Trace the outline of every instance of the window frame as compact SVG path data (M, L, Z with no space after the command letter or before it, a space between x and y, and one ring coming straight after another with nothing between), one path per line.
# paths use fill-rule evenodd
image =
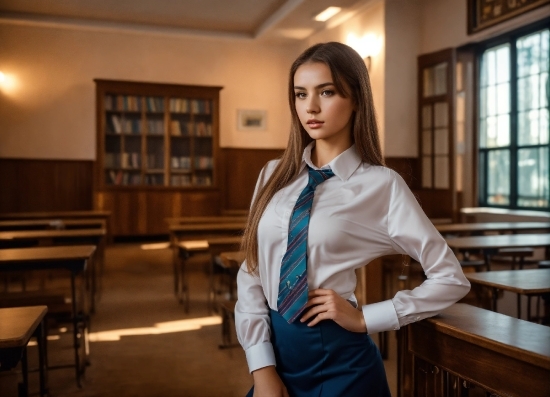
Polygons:
M541 211L546 212L550 210L550 204L546 207L532 207L518 206L518 141L518 110L517 97L518 93L517 66L517 56L516 41L522 37L541 30L547 29L550 24L550 18L544 19L479 43L476 46L475 52L476 60L475 93L475 113L473 130L475 134L477 165L477 177L478 205L484 207ZM480 131L481 62L484 51L505 44L510 44L510 144L509 148L510 156L510 205L499 205L488 202L487 184L488 170L486 162L489 152L503 149L502 147L486 148L481 148L479 135ZM539 145L527 145L521 146L522 149L532 147L548 147L550 164L550 143ZM550 183L550 172L549 174L549 185Z

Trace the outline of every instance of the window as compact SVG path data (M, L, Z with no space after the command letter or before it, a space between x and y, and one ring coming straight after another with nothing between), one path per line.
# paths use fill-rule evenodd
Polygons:
M517 208L550 210L550 172L549 81L550 29L540 29L510 35L506 38L486 45L481 54L480 61L479 88L479 201L481 206L496 206L508 208Z

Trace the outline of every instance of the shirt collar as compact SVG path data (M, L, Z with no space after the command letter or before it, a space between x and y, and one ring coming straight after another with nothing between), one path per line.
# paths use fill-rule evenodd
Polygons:
M352 146L333 159L331 162L320 168L323 169L330 168L341 180L346 181L354 172L358 168L362 161L357 153L355 143ZM315 145L315 141L312 141L304 150L302 159L303 167L307 165L314 169L320 169L314 165L311 160L311 152Z

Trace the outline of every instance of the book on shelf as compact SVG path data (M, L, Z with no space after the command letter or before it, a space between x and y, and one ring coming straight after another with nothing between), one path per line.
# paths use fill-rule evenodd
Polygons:
M151 170L164 169L164 156L161 154L149 153L147 156L147 169Z
M191 180L190 175L172 175L170 178L170 185L173 186L191 186Z
M106 152L105 155L104 160L104 164L105 168L119 168L121 165L121 158L120 153L110 152Z
M212 184L212 179L209 175L205 176L201 176L195 175L193 178L194 185L199 186L211 186Z
M179 120L172 120L170 124L170 132L172 136L191 136L190 131L193 131L193 123L191 122L186 122Z
M123 133L128 134L141 134L142 128L141 120L137 118L126 119L117 115L111 115L111 127L114 133L119 134Z
M162 120L147 120L148 132L149 134L154 135L163 135L164 133L164 121Z
M140 168L141 166L141 155L140 153L130 152L126 152L122 153L122 168Z
M191 101L191 108L193 113L196 114L202 114L209 115L211 112L211 105L209 100L206 100L194 99L192 100Z
M171 98L170 101L170 112L175 113L189 113L189 100L185 98Z
M195 136L204 137L211 137L212 135L212 124L208 123L201 121L202 122L197 122L195 125Z
M213 158L209 156L196 156L195 159L195 168L200 169L212 169L213 167Z
M148 112L164 112L164 98L160 97L146 97L146 107Z
M110 111L134 111L138 112L141 111L141 97L136 96L120 95L115 95L107 94L105 97L105 110Z
M190 170L191 166L191 158L187 156L172 156L171 159L171 165L172 169L189 170Z

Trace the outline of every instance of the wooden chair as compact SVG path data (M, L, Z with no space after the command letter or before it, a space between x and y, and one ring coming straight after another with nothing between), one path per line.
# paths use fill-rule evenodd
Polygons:
M219 346L220 349L230 348L239 346L239 343L233 342L232 337L232 330L235 318L235 312L236 300L226 300L220 302L219 307L221 313L222 319L222 324L221 330L222 342Z

